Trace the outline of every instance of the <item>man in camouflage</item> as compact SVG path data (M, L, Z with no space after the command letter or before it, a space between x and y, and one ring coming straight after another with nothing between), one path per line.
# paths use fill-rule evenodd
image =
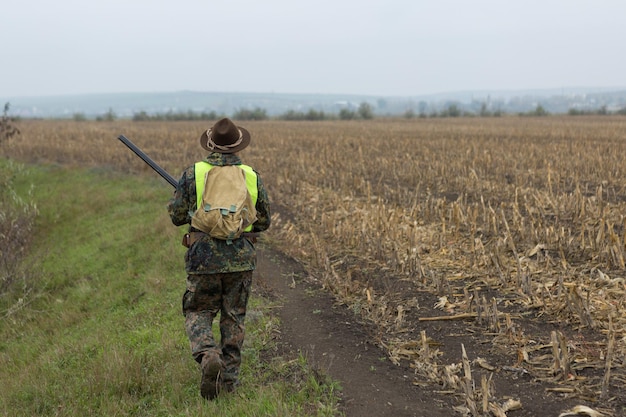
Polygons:
M250 290L253 271L256 265L255 239L248 234L232 240L219 240L199 231L191 226L191 218L197 207L197 195L203 191L196 189L195 168L193 164L184 171L173 196L166 207L174 226L189 225L188 249L185 256L185 265L187 276L187 287L183 299L183 313L185 317L185 327L194 359L201 365L202 379L200 387L201 395L207 399L213 399L222 391L233 391L238 382L242 346L245 332L244 322ZM236 154L250 143L250 135L247 130L234 124L230 119L224 118L215 123L212 128L203 133L200 140L203 148L210 152L204 161L214 166L241 165L241 158ZM264 231L270 226L270 203L260 176L257 172L257 198L256 204L257 220L252 226L252 233ZM212 324L218 312L220 313L220 342L216 343L212 330Z

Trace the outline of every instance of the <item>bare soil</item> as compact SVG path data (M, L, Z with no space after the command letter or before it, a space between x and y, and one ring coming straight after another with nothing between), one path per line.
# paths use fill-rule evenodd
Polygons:
M342 389L341 411L347 416L433 416L450 416L450 398L435 398L432 389L420 389L412 384L413 372L408 366L396 366L389 361L385 352L372 343L368 325L358 322L353 314L343 306L336 304L331 296L306 280L306 274L300 263L264 246L258 252L258 261L254 285L257 291L262 291L264 296L279 297L282 307L277 310L281 321L281 345L285 350L304 353L311 364L340 382Z
M276 297L281 305L277 313L281 319L280 340L281 349L292 352L302 352L314 366L340 382L342 389L340 409L346 416L422 416L437 417L463 415L452 407L465 405L464 397L441 386L420 380L408 360L396 365L389 360L388 353L374 342L376 329L374 325L361 322L351 310L342 305L310 279L304 267L295 260L260 243L254 285L255 291L265 296ZM531 375L511 361L511 356L492 343L493 335L485 334L484 329L475 329L472 320L419 321L419 317L440 316L442 312L433 308L438 298L429 292L415 292L420 307L411 319L415 322L414 339L419 340L419 330L426 330L428 337L438 343L437 347L442 353L440 363L461 363L461 344L465 347L468 358L482 358L492 369L484 369L473 364L474 380L480 384L482 374L486 375L497 390L498 398L519 400L523 408L505 414L511 417L558 416L578 405L585 405L613 416L626 416L626 397L623 392L616 392L608 404L595 404L584 400L586 393L560 393L552 388L558 385ZM549 335L552 330L560 330L569 338L586 338L592 349L594 334L576 334L559 324L529 318L520 322L530 334ZM601 378L603 370L592 369L578 373L587 378Z

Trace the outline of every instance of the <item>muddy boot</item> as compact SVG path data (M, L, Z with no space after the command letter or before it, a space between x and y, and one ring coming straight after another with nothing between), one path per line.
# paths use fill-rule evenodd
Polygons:
M201 364L202 378L200 388L200 392L203 398L208 400L212 400L217 397L221 389L223 368L222 360L218 354L213 352L208 352L204 354Z

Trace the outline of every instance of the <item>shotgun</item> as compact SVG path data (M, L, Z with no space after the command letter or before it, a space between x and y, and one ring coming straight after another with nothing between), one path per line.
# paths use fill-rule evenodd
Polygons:
M178 181L162 168L142 151L127 138L123 135L121 135L117 138L123 143L139 157L155 171L164 179L175 188L177 187Z

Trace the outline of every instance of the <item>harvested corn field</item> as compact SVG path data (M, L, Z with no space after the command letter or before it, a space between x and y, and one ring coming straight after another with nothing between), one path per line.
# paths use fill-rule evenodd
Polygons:
M275 221L266 238L305 266L309 282L329 292L371 330L370 335L394 364L411 368L411 383L451 401L458 415L483 416L557 416L578 406L603 415L625 415L626 291L626 137L626 117L469 118L314 122L248 122L243 125L252 132L252 144L240 156L261 173L273 204ZM22 121L22 135L5 146L8 156L25 162L52 163L108 168L132 174L157 176L115 139L123 133L176 178L191 162L204 156L197 140L205 125L197 123L80 122Z

